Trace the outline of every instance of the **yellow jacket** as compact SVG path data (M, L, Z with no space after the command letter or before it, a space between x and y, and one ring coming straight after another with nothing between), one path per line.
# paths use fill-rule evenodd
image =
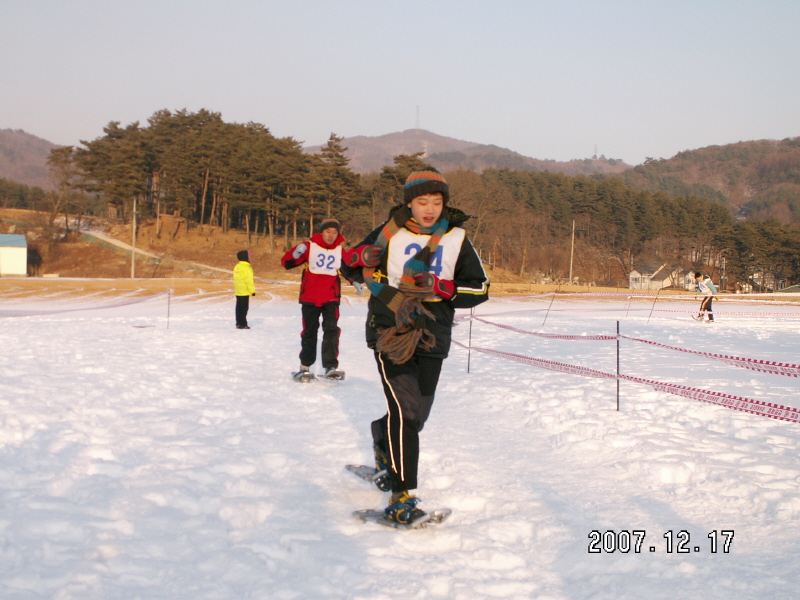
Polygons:
M233 271L234 286L235 296L249 296L255 294L254 276L252 267L250 263L246 261L239 261Z

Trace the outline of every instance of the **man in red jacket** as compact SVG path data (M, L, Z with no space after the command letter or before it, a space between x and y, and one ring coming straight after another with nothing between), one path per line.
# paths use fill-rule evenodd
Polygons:
M341 224L335 218L327 218L321 221L318 230L311 238L288 250L282 258L282 265L288 270L301 265L306 265L302 275L299 301L302 307L303 328L301 335L300 370L292 375L296 381L305 382L315 379L309 368L316 362L317 348L317 338L320 316L322 320L323 337L321 351L325 378L344 380L345 373L338 369L338 354L340 331L338 324L341 291L339 269L342 263L342 246L344 239L341 234Z

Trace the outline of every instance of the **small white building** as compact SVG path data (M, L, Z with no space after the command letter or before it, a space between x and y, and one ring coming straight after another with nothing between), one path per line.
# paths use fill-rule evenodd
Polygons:
M665 264L650 264L640 266L629 273L629 289L646 290L658 290L675 286L680 280L680 270L675 267L671 267Z
M5 276L27 276L27 241L25 235L17 234L0 234L0 277Z
M641 265L637 268L634 268L629 274L629 289L650 289L650 280L657 269L650 265Z

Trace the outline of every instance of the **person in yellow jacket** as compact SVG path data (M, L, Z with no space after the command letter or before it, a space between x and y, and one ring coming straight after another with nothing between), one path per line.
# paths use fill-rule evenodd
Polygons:
M248 250L242 250L237 253L237 257L239 261L233 269L234 289L236 300L235 315L237 329L250 329L247 323L247 315L249 308L249 297L255 295L254 275L252 267L250 263L250 255Z

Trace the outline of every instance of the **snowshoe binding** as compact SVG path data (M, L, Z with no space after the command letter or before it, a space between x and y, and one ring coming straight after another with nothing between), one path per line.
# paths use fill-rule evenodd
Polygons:
M411 496L406 490L392 495L390 503L384 511L387 520L400 525L416 527L429 520L430 516L422 510L416 507L420 500L414 496Z
M375 473L372 479L373 483L382 491L390 491L391 487L391 483L389 475L389 457L379 443L374 443L373 447L375 459Z

